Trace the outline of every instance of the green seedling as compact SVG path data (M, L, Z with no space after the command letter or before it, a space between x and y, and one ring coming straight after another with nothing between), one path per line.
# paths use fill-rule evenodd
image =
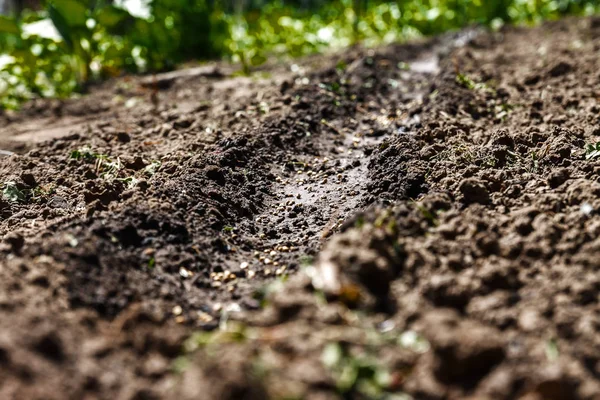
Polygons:
M221 329L211 332L198 332L193 334L184 342L183 347L184 352L188 354L198 350L209 345L218 344L239 343L255 338L255 333L253 329L238 321L228 321L228 323Z
M433 212L428 209L422 205L417 203L415 203L416 208L417 208L422 215L424 219L428 221L431 225L435 226L439 226L438 212L436 211Z
M314 261L314 257L309 255L304 255L299 258L300 265L301 267L305 267L313 265L315 260Z
M404 62L400 62L397 64L397 68L404 71L409 71L410 69L410 65L408 63Z
M340 73L344 73L347 68L347 62L344 60L339 60L336 65L336 70Z
M338 392L343 395L348 393L357 392L370 398L380 398L392 382L390 371L379 363L377 358L368 354L353 354L340 343L335 342L327 344L322 353L321 359L324 366L330 370L333 374Z
M108 158L107 156L97 153L93 152L90 148L80 148L82 149L75 150L70 153L69 158L77 160L91 161L97 159Z
M479 90L483 91L494 92L494 90L484 83L475 81L465 74L459 72L456 76L456 82L460 85L470 90Z
M354 226L359 229L360 229L364 226L365 222L364 216L361 215L357 217L354 223Z
M545 347L545 352L546 356L549 361L555 361L559 356L559 350L558 345L555 339L551 339L546 342Z
M37 186L27 191L29 193L31 200L36 201L38 201L53 194L55 190L55 185L51 184L45 187L41 186Z
M11 202L21 202L25 201L25 194L17 187L16 183L12 181L7 181L9 182L5 182L3 192L3 198Z
M263 101L261 102L260 102L258 107L261 114L265 115L269 113L270 108L268 103Z
M96 173L102 178L106 180L110 180L116 178L119 172L123 168L119 158L115 161L111 161L108 157L99 157L96 162Z
M335 94L339 94L341 89L341 86L339 82L335 81L330 84L321 83L318 85L320 88L333 93Z
M430 348L430 344L424 337L413 331L404 331L398 338L398 343L401 347L409 349L417 353L426 353Z
M600 142L596 142L595 144L588 144L586 147L586 160L591 160L600 157Z
M144 174L145 174L149 176L153 176L157 171L160 166L161 166L161 162L159 161L154 161L151 163L143 169Z
M227 233L232 233L234 231L234 227L230 226L224 226L222 230Z
M138 180L135 176L128 176L130 177L122 178L118 178L117 180L122 182L125 183L128 189L132 189L136 187L139 182L139 178Z

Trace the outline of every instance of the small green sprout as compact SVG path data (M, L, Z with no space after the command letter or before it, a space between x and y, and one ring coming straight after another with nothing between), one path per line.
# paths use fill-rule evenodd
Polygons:
M586 147L586 160L596 159L596 158L600 157L600 142L596 142L595 144L588 144Z
M365 223L365 219L364 216L360 215L355 219L354 226L359 229L363 227Z
M11 181L7 181L9 182L5 182L3 192L3 198L11 202L21 202L25 200L25 194L20 190L18 188L15 182Z
M425 338L414 331L409 330L402 333L398 339L398 343L401 347L409 349L417 353L426 353L430 348L430 344Z
M333 82L329 84L323 83L319 83L319 87L324 90L331 92L335 94L339 94L341 87L340 83L336 81L333 81Z
M309 255L304 255L300 257L299 261L301 266L304 267L310 266L313 265L314 261L314 257Z
M258 107L261 114L265 115L269 113L270 108L268 103L263 101L261 102L260 102Z
M153 176L157 171L160 166L161 166L161 162L159 161L154 161L151 163L143 169L144 174L145 174L149 176Z
M400 62L397 64L397 68L401 70L406 71L410 70L410 65L408 63L404 62Z
M546 342L545 347L545 352L546 356L549 361L555 361L559 356L559 350L558 345L555 339L550 339Z
M147 264L148 268L149 269L153 269L155 266L156 262L154 257L151 257L148 262Z
M433 212L428 209L422 205L417 203L415 203L416 208L417 208L424 218L426 220L431 224L435 226L439 225L439 221L437 216L437 212Z
M53 194L55 190L55 185L51 184L44 187L40 186L37 186L29 190L30 195L32 200L37 201Z
M121 182L125 183L128 189L132 189L136 187L139 182L139 178L138 180L135 176L128 176L130 177L116 179Z
M108 157L104 155L97 153L93 152L90 148L86 147L75 150L73 150L70 154L69 158L77 160L81 160L90 161L96 159L107 159Z
M490 88L486 83L476 82L467 75L462 73L458 73L456 77L456 82L460 85L465 87L470 90L480 90L484 91L495 92L494 90Z
M332 372L336 383L337 389L340 394L346 394L356 391L370 398L381 398L392 383L391 375L387 368L380 364L376 357L366 354L353 354L340 343L335 342L327 344L322 353L321 360L324 366Z
M222 230L227 233L232 233L234 231L234 227L230 226L224 226Z

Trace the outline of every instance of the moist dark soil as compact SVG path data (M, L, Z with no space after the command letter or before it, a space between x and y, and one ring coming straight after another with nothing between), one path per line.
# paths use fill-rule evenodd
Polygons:
M585 147L600 140L600 22L595 19L567 19L532 28L508 27L498 32L469 30L419 42L305 58L292 64L272 65L248 77L235 76L231 66L217 64L153 77L133 77L109 82L76 100L31 102L19 113L3 113L0 217L0 398L32 399L600 399L600 238L600 163Z

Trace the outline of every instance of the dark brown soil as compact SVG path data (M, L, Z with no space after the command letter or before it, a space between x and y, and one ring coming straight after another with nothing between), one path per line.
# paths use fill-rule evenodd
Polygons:
M32 103L20 113L0 116L5 124L0 141L7 154L0 161L0 180L4 189L0 213L0 398L22 399L476 399L600 399L600 261L600 189L598 160L585 158L585 146L600 140L600 29L597 20L570 19L532 28L510 28L494 33L471 30L418 43L307 58L293 65L271 66L251 77L233 77L228 66L205 67L154 78L133 78L111 82L76 100Z

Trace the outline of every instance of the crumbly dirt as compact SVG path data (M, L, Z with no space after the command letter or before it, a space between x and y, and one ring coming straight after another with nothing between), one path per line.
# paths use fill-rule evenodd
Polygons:
M600 21L593 19L568 19L533 28L508 28L492 33L470 30L416 43L306 58L291 65L271 65L249 77L234 76L230 66L216 65L150 78L126 78L107 83L77 100L33 102L20 112L2 114L0 181L3 185L0 218L0 398L31 399L466 399L600 399L599 217L600 191L598 160L586 158L586 146L600 137Z

